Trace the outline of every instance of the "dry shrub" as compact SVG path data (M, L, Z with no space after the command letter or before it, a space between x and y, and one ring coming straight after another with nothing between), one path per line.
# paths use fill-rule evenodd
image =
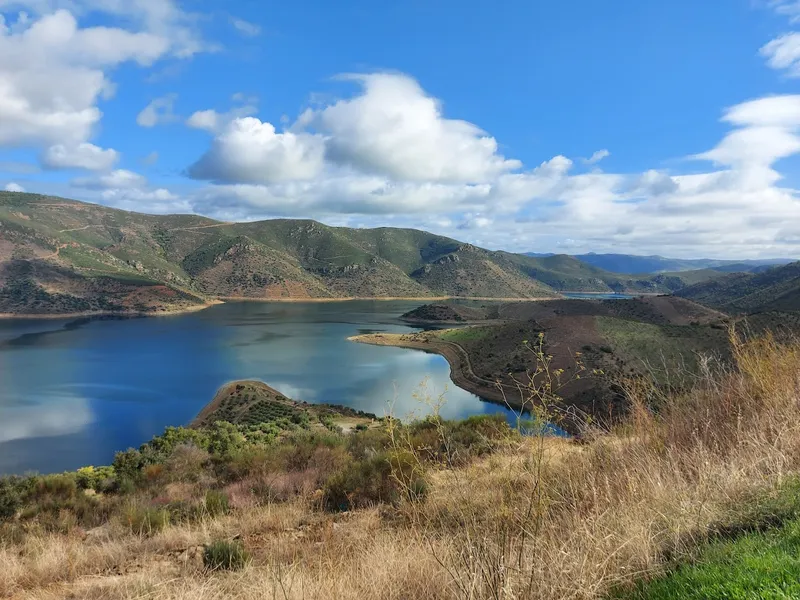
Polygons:
M593 442L582 447L536 437L508 453L505 465L475 472L475 467L439 472L429 503L412 512L413 523L422 524L430 540L451 539L457 552L437 557L450 574L459 598L595 598L640 576L658 571L668 560L688 554L727 523L741 522L745 502L782 484L785 479L800 472L800 452L798 386L800 379L800 346L779 344L770 336L746 341L732 334L735 368L707 370L691 391L667 395L641 382L626 382L631 408L630 421L613 435L592 435Z

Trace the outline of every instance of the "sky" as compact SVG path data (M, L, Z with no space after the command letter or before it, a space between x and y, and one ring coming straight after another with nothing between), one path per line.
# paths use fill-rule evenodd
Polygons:
M277 217L312 218L335 226L420 228L492 249L557 253L610 252L720 258L800 257L800 0L614 0L496 0L340 0L0 0L0 189L50 194L146 213L196 213L231 222Z

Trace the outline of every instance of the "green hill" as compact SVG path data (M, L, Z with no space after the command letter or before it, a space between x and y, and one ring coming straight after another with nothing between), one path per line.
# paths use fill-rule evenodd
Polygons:
M280 219L246 223L226 223L194 215L144 215L76 201L31 194L0 192L0 313L25 314L60 314L80 312L134 312L153 313L192 309L219 298L290 299L368 297L436 297L537 298L557 296L559 291L669 292L686 284L684 279L659 276L630 277L613 274L566 256L539 258L487 250L423 231L391 228L357 229L330 227L311 220Z
M800 261L783 266L775 267L759 273L734 273L716 279L691 286L679 291L678 295L691 300L729 312L746 313L773 311L791 311L800 310Z

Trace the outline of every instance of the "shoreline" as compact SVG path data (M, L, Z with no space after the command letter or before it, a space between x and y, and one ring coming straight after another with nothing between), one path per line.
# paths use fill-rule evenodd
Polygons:
M293 303L317 303L363 301L429 301L433 302L451 300L487 301L496 302L532 302L558 299L558 297L536 297L524 298L456 296L419 296L415 297L395 296L344 297L294 298L276 298L242 297L221 296L216 299L226 302Z
M503 302L530 302L550 300L555 299L549 297L519 298L466 297L460 296L413 297L337 297L315 298L264 298L242 297L215 297L206 303L175 310L157 311L87 311L68 313L0 313L0 320L49 320L102 317L136 318L145 317L169 317L198 312L217 305L236 302L279 303L326 303L368 301L428 301L432 302L450 300L461 300Z
M51 320L85 318L113 317L126 318L163 317L177 316L201 311L216 305L223 304L223 302L217 301L212 301L205 304L196 305L176 310L158 311L85 311L69 313L36 313L32 314L20 313L0 313L0 320Z
M439 355L446 359L450 367L450 379L458 387L488 402L504 406L512 410L518 410L524 407L516 387L500 384L505 390L505 394L496 382L484 379L475 374L466 351L459 345L454 342L439 340L432 341L427 337L419 333L405 334L378 333L359 335L348 337L348 341L370 345L396 347L422 351Z

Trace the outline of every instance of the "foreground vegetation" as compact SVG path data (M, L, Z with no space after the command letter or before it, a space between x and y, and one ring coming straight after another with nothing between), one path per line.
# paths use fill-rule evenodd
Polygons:
M171 429L139 450L120 453L110 469L85 469L75 474L5 480L0 494L3 523L0 530L0 596L39 598L448 598L601 598L609 595L664 599L677 589L686 597L712 597L701 590L744 590L753 597L792 597L773 593L774 576L749 575L751 565L777 559L776 568L792 575L798 516L797 483L800 466L798 383L800 346L767 338L732 342L735 368L725 369L708 365L693 389L668 395L638 379L627 383L629 419L607 431L587 422L581 442L541 436L535 423L520 423L521 432L490 416L449 423L435 417L404 425L388 418L382 427L350 433L310 431L288 419L278 430L220 423L202 430ZM526 388L540 422L558 400L559 376L536 346L528 349L533 370L540 372ZM736 587L698 588L709 574Z

